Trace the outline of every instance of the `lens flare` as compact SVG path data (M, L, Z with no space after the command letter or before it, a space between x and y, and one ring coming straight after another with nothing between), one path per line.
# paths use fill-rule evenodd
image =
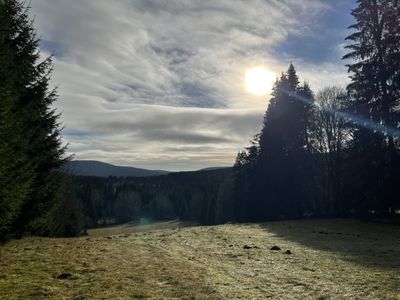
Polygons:
M323 110L333 115L343 119L350 123L370 130L374 132L374 133L378 133L396 138L400 138L400 130L386 125L377 123L369 119L364 118L351 113L345 112L331 108L324 108L317 103L294 92L282 89L284 90L282 91L291 97L297 98L296 99L305 103L316 107L321 110Z

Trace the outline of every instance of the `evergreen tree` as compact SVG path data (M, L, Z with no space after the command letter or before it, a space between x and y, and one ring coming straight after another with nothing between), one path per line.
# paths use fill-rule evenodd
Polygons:
M316 201L317 201L316 194L317 193L314 178L315 171L314 160L311 138L311 133L313 126L314 101L314 94L310 86L307 82L304 82L302 86L299 86L297 93L298 97L297 102L299 112L298 116L300 119L298 131L299 139L297 161L297 190L300 192L298 200L301 204L303 212L303 215L315 215Z
M271 101L265 116L264 123L260 138L260 153L257 183L260 195L259 200L264 203L267 218L286 217L300 217L308 200L308 191L311 186L308 182L310 178L310 158L307 153L308 141L309 112L312 106L313 96L311 90L307 84L300 86L295 67L291 64L286 74L282 74L281 78L276 82Z
M259 208L265 213L265 218L272 219L282 216L287 215L286 208L287 209L291 191L285 187L293 185L293 179L291 170L290 153L294 140L291 139L294 129L290 123L292 120L288 117L293 113L290 108L292 102L289 95L290 92L294 92L298 84L298 78L292 73L291 83L288 83L288 75L282 74L280 80L276 82L274 88L270 102L264 118L264 125L261 132L260 141L260 156L257 171L256 187L258 196L256 200L264 206Z
M56 92L49 89L49 82L52 69L52 57L40 61L39 40L36 35L32 20L28 17L28 9L20 2L16 0L2 0L0 4L0 72L0 177L0 234L4 236L8 232L25 232L49 234L49 230L46 224L56 202L57 196L63 177L60 170L64 162L64 149L61 145L58 117L51 105L57 98Z
M309 137L313 96L312 92L308 84L300 85L294 66L291 64L287 72L283 74L275 83L271 99L265 116L263 129L251 147L239 153L234 169L235 179L234 185L235 189L234 194L235 216L240 221L259 221L284 217L301 217L305 207L309 206L312 187L311 177L312 167L311 146Z
M70 178L66 178L60 189L64 193L56 195L60 198L56 201L56 205L51 206L51 211L47 215L46 222L41 224L41 231L56 237L72 237L80 235L84 226L84 218L82 206L74 190L74 183L70 182Z
M257 194L254 188L259 152L259 135L256 135L251 141L251 146L246 148L238 153L233 169L233 207L234 205L233 213L235 219L242 222L252 220L257 213L255 210L255 201Z
M356 20L355 24L349 27L356 31L345 39L352 42L346 47L351 51L343 58L354 60L348 66L352 81L348 87L348 92L353 100L352 111L366 120L381 124L383 132L388 127L399 128L398 109L400 102L400 91L399 87L400 77L400 21L399 17L400 7L400 0L357 0L358 7L351 12ZM399 147L395 137L389 133L384 134L380 131L375 131L364 126L356 126L352 145L353 163L353 174L358 180L352 184L356 187L353 192L359 199L357 206L359 213L366 214L373 211L377 213L386 214L391 203L395 203L397 196L396 181L399 177Z

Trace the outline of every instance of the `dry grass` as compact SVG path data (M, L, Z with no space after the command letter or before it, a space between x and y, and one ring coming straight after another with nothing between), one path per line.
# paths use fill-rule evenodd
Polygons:
M54 239L32 238L11 242L0 248L0 298L5 299L219 299L400 299L400 227L366 224L349 220L321 220L317 221L297 221L242 225L231 224L209 227L173 228L187 225L174 222L169 222L148 227L120 226L90 232L89 237L70 239ZM274 245L280 246L280 251L269 250ZM58 279L60 274L64 274L65 279ZM291 250L292 254L285 254L285 250Z

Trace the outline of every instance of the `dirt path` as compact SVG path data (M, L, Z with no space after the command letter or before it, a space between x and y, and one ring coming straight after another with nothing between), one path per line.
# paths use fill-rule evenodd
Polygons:
M107 238L94 238L65 240L43 239L28 239L11 243L1 249L0 294L6 299L41 299L45 298L60 299L193 299L219 298L205 283L205 271L174 256L170 256L164 247L156 246L139 237L119 237L111 239Z

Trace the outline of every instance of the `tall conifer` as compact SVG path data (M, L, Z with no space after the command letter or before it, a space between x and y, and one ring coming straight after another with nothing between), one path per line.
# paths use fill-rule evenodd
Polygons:
M295 67L291 64L287 72L282 74L275 84L270 102L264 118L264 125L262 131L250 148L243 152L239 153L236 165L235 193L236 197L235 205L240 215L239 220L245 220L260 221L270 219L276 219L280 217L297 217L301 216L311 190L311 159L308 133L310 125L309 117L313 100L313 94L308 84L300 85ZM244 211L247 219L243 217Z
M354 193L360 201L357 206L360 213L365 214L372 211L383 213L387 213L387 208L390 202L394 202L397 196L396 187L399 176L399 167L398 142L390 132L382 133L388 127L399 128L398 109L400 102L400 20L399 16L400 8L400 0L357 0L358 6L351 12L357 22L349 27L356 31L345 38L352 43L346 47L351 51L343 57L352 60L348 66L351 77L351 82L348 87L349 94L353 100L352 111L359 116L382 126L382 131L375 132L373 129L356 125L352 147L352 151L354 159L352 169L356 179Z
M20 2L16 0L2 0L0 6L0 145L0 236L10 232L17 232L46 233L50 231L48 221L49 215L54 209L59 189L62 182L62 176L60 170L64 162L64 149L61 144L58 117L51 105L57 98L56 92L49 89L49 82L52 69L52 57L40 60L39 42L32 21L28 15L28 9Z

